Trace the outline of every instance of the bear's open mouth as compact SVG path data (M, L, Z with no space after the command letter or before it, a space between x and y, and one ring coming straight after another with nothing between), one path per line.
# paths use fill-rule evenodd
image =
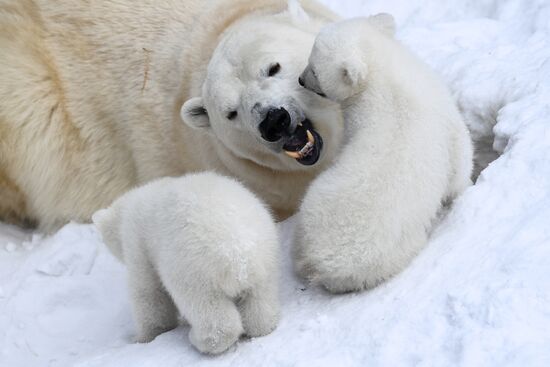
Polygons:
M314 165L318 160L323 147L323 140L320 134L315 131L310 120L307 119L299 123L293 134L288 137L283 147L284 152L289 156L295 159L299 163L303 165Z

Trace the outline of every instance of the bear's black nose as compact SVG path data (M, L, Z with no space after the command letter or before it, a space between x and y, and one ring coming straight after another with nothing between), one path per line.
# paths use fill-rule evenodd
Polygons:
M291 119L289 114L287 110L281 107L277 109L270 109L267 114L265 119L260 123L259 128L261 135L263 139L269 142L273 142L277 141L283 137L283 135L288 135L288 129L291 123Z
M300 76L298 79L298 81L300 85L300 86L304 87L305 85L303 78Z

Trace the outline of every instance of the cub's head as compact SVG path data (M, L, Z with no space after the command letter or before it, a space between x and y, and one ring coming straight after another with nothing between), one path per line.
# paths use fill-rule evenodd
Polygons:
M299 82L303 87L331 100L341 102L364 90L368 73L369 55L368 42L364 41L373 34L393 36L395 28L394 19L390 14L379 14L366 18L355 18L327 25L321 29L315 40L309 59L309 63L299 78Z
M332 102L300 87L297 82L300 73L307 63L307 58L317 32L323 24L310 18L293 2L294 9L275 15L253 16L238 21L223 34L210 60L200 95L186 101L181 110L182 121L193 128L202 130L213 137L218 154L231 154L277 171L298 171L307 169L336 152L342 134L342 119L340 107Z

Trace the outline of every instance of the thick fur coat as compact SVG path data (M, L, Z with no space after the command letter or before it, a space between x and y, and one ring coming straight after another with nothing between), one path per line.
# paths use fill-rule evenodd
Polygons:
M306 69L300 78L305 87L342 104L347 141L334 165L323 173L313 182L300 207L295 254L298 273L333 292L353 291L372 287L401 271L425 245L433 222L444 201L454 198L469 185L472 166L472 147L468 131L444 83L423 63L393 37L394 25L391 15L381 14L373 17L348 20L326 26L317 37Z
M102 209L93 215L93 220L113 254L126 264L131 299L138 333L137 341L148 342L164 331L175 328L179 314L191 325L189 340L201 352L214 354L222 352L233 344L243 332L250 336L261 336L269 333L275 328L279 318L278 283L278 242L276 226L266 206L249 191L235 180L211 173L199 173L177 178L164 178L128 192L115 201L108 209Z
M0 163L0 219L16 223L38 224L42 230L51 231L70 220L88 221L92 213L133 187L163 176L178 176L184 173L212 169L238 177L269 204L282 219L294 211L308 184L335 154L341 131L341 115L337 106L301 90L295 81L307 62L308 51L319 27L335 16L313 1L302 1L305 11L295 4L289 10L286 0L260 0L168 1L0 0ZM295 107L308 114L325 137L326 143L321 162L311 167L302 166L261 141L257 127L261 116L248 115L241 123L249 127L249 136L228 142L225 135L234 124L210 110L211 125L224 129L193 129L182 122L180 111L184 102L203 96L203 86L208 73L219 75L225 62L223 55L231 56L231 50L219 50L218 64L211 64L212 55L228 38L232 44L253 52L262 43L262 65L230 61L235 67L253 70L256 76L269 64L281 62L281 72L268 87L279 91L273 94L295 95ZM238 95L232 103L246 100L241 109L252 108L254 96ZM209 98L209 109L222 109L229 102ZM279 97L271 101L257 101L278 107L281 102ZM285 39L299 39L301 43L286 47ZM242 154L252 148L254 155ZM237 35L247 35L240 43ZM259 83L258 78L245 83Z

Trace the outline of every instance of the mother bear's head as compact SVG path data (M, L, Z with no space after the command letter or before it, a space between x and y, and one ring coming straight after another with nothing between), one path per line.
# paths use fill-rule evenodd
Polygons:
M187 100L181 110L182 119L191 127L204 130L216 138L217 144L222 144L239 158L250 160L262 166L281 171L296 171L308 169L330 159L335 153L340 142L342 133L342 117L338 105L302 87L298 82L299 75L306 65L315 36L323 22L310 18L300 7L274 15L249 15L230 26L221 36L209 62L202 90L202 95Z

